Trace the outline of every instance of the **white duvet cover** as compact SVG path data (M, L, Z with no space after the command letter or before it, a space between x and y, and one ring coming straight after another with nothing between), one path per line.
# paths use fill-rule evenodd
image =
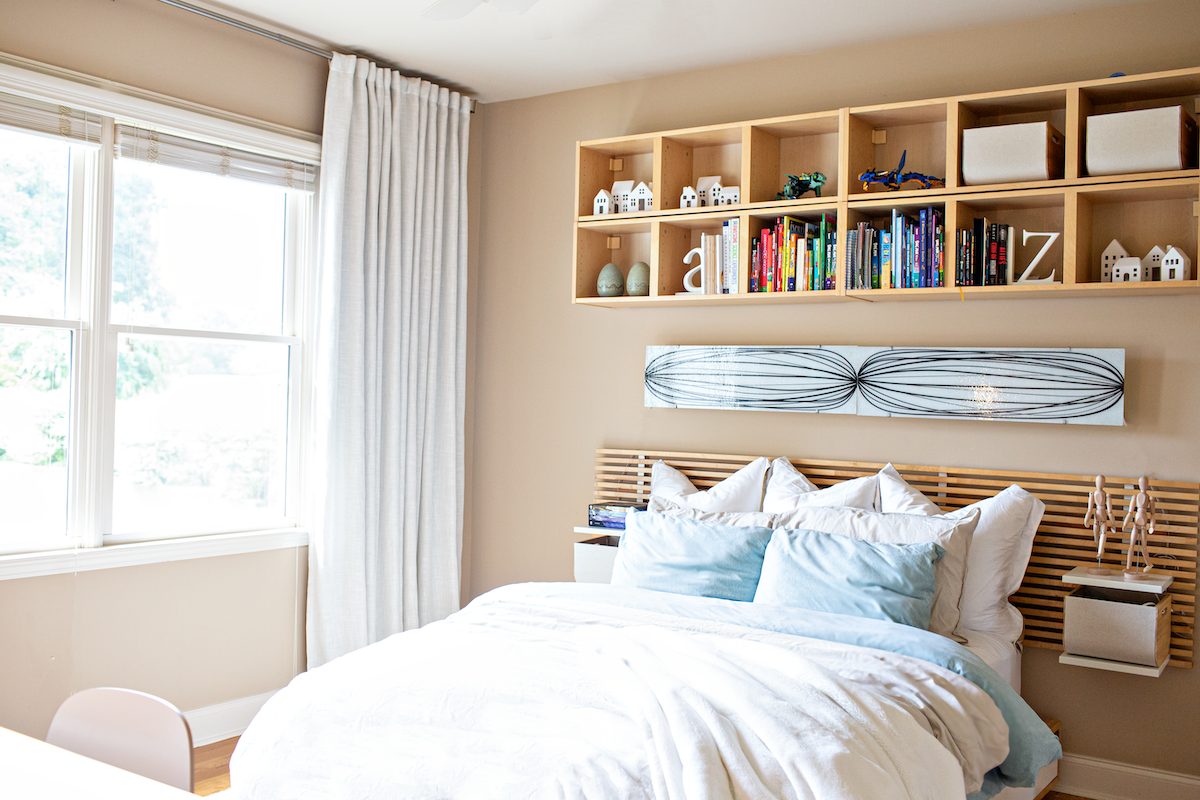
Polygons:
M384 640L298 677L264 707L238 745L231 764L232 796L242 800L292 800L299 798L845 798L960 798L979 789L984 774L1009 753L1009 729L996 705L982 689L954 672L912 657L737 625L579 599L539 597L508 587L484 596L447 620Z

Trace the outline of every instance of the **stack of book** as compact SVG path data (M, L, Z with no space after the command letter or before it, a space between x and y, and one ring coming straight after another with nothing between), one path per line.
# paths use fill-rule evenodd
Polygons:
M599 504L589 504L588 515L588 523L590 527L598 527L614 529L624 529L626 514L634 510L644 510L648 507L643 504L621 503L603 503Z
M836 288L836 218L831 214L822 214L819 223L810 223L790 217L778 217L774 226L765 226L751 244L750 275L750 292L785 292L831 290Z
M845 271L848 290L945 287L944 224L940 209L929 207L921 210L915 218L893 208L890 227L878 230L871 223L863 222L848 232L845 259Z
M739 219L730 219L723 222L721 234L701 233L701 244L706 272L704 279L705 294L736 294L739 290L739 260L740 242Z
M992 222L984 217L974 219L973 229L958 230L957 241L956 276L959 286L987 286L1008 284L1011 280L1016 240L1014 226Z

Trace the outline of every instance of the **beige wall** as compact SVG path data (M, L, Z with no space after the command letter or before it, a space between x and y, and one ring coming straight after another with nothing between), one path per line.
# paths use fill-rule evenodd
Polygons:
M952 34L922 37L487 105L482 113L483 167L474 351L475 424L470 457L473 559L469 571L470 595L515 581L572 579L571 527L584 521L591 491L592 451L601 446L791 455L1125 475L1146 472L1166 478L1200 480L1200 418L1191 399L1200 395L1200 296L1129 299L988 301L613 310L571 305L574 142L579 140L800 112L1197 65L1200 3L1178 1L1149 3ZM640 377L646 345L707 344L781 344L1095 346L1127 348L1128 380L1125 428L1109 428L644 408ZM1194 743L1200 717L1200 673L1174 669L1158 681L1057 665L1053 654L1031 650L1025 657L1025 690L1037 711L1063 719L1067 751L1200 775L1200 752Z
M0 0L0 51L207 106L314 133L321 130L328 61L323 58L152 0Z
M307 567L307 547L275 551L0 582L0 726L43 737L56 708L71 692L97 685L119 685L159 694L186 711L280 688L304 665L303 620ZM310 132L320 133L327 61L149 0L0 0L0 51Z
M307 547L238 555L0 581L0 708L0 726L43 738L55 708L73 692L96 686L120 686L159 695L186 711L274 690L284 686L304 666L304 589L307 577Z

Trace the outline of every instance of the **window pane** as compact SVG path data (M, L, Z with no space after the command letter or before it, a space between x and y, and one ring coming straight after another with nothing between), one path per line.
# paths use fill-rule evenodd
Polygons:
M264 528L281 525L284 515L288 381L288 345L255 343L222 343L183 339L123 335L119 337L115 447L113 530L114 534L183 534Z
M70 359L72 335L71 331L0 326L0 510L0 549L22 542L53 536L62 537L66 534L67 476L66 449L70 402Z
M154 164L126 159L114 162L113 321L117 323L178 328L279 334L282 323L286 189Z
M40 136L0 130L0 314L20 316L62 317L64 309L64 300L70 159L70 148L67 144Z

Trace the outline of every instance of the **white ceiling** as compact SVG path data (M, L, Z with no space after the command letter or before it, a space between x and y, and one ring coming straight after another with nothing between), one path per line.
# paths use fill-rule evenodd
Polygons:
M1122 5L1140 0L538 0L524 15L506 11L484 2L461 19L438 21L421 17L431 0L224 0L203 5L242 14L339 49L362 52L474 95L482 102L494 102L665 74L938 31L944 32L995 22L1042 17L1099 7Z

